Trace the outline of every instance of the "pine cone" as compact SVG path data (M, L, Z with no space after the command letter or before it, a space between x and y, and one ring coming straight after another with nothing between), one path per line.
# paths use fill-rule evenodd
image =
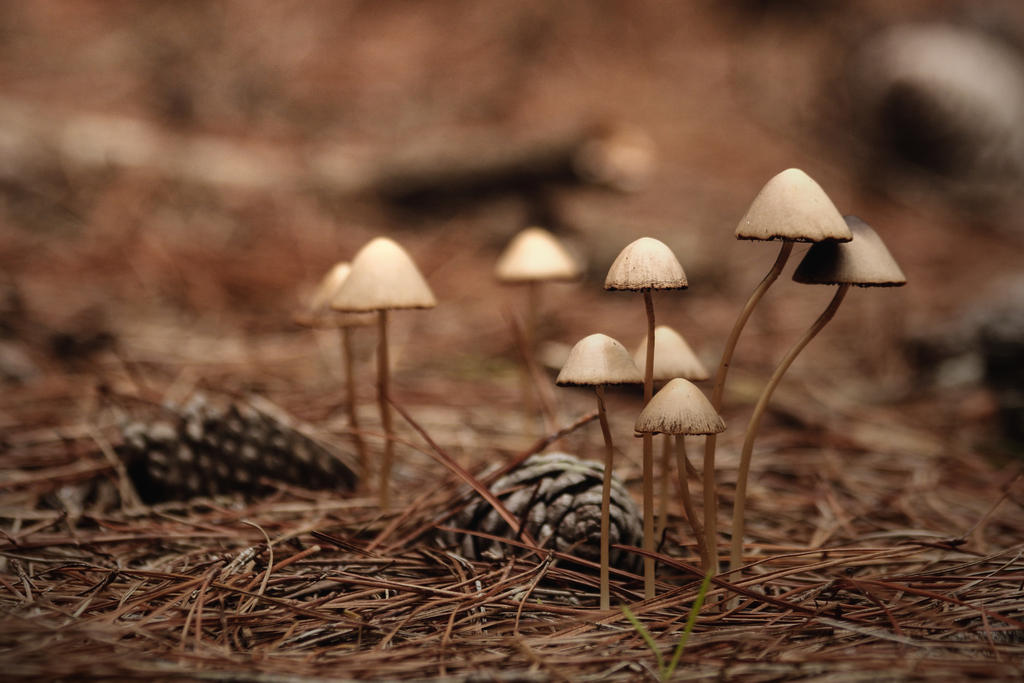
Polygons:
M117 449L141 498L148 503L239 492L250 496L263 494L271 488L260 480L266 479L317 489L353 489L356 479L353 470L335 453L307 434L278 411L256 399L240 404L216 405L198 393L180 412L175 423L160 421L150 423L134 422L123 428L124 443Z
M597 562L600 558L600 525L603 464L593 461L585 461L564 453L550 453L531 457L518 468L496 481L491 488L511 513L525 524L526 530L540 546L571 554ZM639 545L641 537L641 521L634 502L622 484L614 476L612 482L610 516L610 540L612 544ZM478 499L461 513L457 520L460 528L502 536L511 536L509 526L485 500ZM472 559L495 559L503 557L505 550L513 547L471 535L464 535L458 540L465 556ZM612 565L627 569L635 566L637 555L612 548L610 561Z

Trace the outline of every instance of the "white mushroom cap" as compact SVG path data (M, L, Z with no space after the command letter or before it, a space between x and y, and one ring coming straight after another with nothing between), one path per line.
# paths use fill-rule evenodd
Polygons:
M556 384L563 386L568 385L594 386L608 384L642 384L644 380L641 372L636 366L624 346L616 340L604 334L592 334L582 339L570 350L569 355L556 380Z
M660 289L686 289L688 283L682 266L669 247L659 240L648 237L643 237L627 245L619 254L609 269L604 286L606 290L621 290L638 291Z
M855 216L846 216L846 220L853 234L853 240L847 243L821 243L812 245L795 271L793 277L794 281L807 284L846 284L866 287L873 286L900 286L906 283L906 277L879 236L871 227Z
M817 182L800 169L791 168L781 172L769 180L756 196L736 229L736 237L740 239L763 240L782 239L805 242L820 242L826 240L850 241L852 236L836 207Z
M432 292L407 252L393 240L385 237L379 237L372 240L357 253L351 264L351 272L332 302L333 309L345 311L370 311L396 309L431 308L437 304Z
M497 279L504 282L525 282L549 280L574 280L579 278L582 272L579 266L558 239L548 231L538 227L530 227L517 234L499 258L495 271Z
M711 376L684 338L677 331L666 325L660 325L655 328L655 349L653 375L654 381L665 381L677 378L699 381L707 379ZM646 369L646 351L647 339L646 335L633 356L633 360L642 373Z
M716 434L725 430L725 423L702 392L690 381L678 377L668 383L652 397L635 422L635 431L639 434L662 434L683 435Z

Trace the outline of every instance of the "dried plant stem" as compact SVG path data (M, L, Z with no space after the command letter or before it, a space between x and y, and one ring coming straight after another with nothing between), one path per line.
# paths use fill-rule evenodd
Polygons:
M710 559L704 537L702 526L697 515L689 489L688 472L688 461L684 435L675 435L675 450L677 474L684 511L694 536L703 568L706 572L710 563ZM670 437L666 435L666 441L670 441ZM664 476L667 480L667 471Z
M484 498L509 526L512 531L524 542L525 546L536 548L536 542L519 521L508 510L500 500L482 483L439 446L429 434L399 405L391 404L405 420L423 439L431 447L427 454L432 456L444 466L454 473ZM407 511L410 515L412 510Z
M91 423L87 428L90 436L117 475L118 490L121 501L122 508L129 509L137 509L142 506L142 502L123 462L117 455L109 443Z
M720 411L727 373L740 335L753 310L768 289L779 276L791 253L794 243L789 240L783 240L779 253L772 267L752 293L734 324L726 343L715 377L711 398L711 404L716 411ZM717 441L717 434L706 435L703 473L704 483L705 531L706 545L711 555L716 560L706 569L714 575L718 572L717 529L718 500L715 476L715 457Z
M655 547L654 536L653 445L653 434L645 433L642 438L643 448L643 550L653 553ZM652 293L646 289L643 293L647 320L647 342L643 397L645 407L651 399L653 394L653 371L655 340L655 318ZM645 599L655 598L655 561L652 555L644 554L644 571Z
M750 463L754 441L762 418L773 393L787 370L800 352L832 318L850 286L845 284L839 287L829 304L806 332L790 350L776 368L763 391L749 421L741 453L734 504L731 552L730 557L730 570L735 570L742 566L742 553L744 529L744 512Z
M604 398L604 385L597 385L595 389L597 400L599 420L606 449L602 487L601 530L600 555L600 610L610 610L610 582L609 575L610 553L610 500L614 453L612 439L607 417Z
M579 418L571 424L541 438L536 441L527 449L519 453L504 465L483 479L484 483L490 484L522 464L527 459L531 456L541 452L552 444L569 435L598 417L598 411L594 411Z
M387 310L379 310L378 315L378 329L379 333L377 357L378 363L378 397L383 431L385 436L384 453L380 467L379 494L381 512L387 512L390 503L389 494L389 481L392 464L394 443L392 437L392 424L388 391L389 377L389 363L387 341Z
M354 369L354 359L351 336L351 327L341 327L342 350L346 388L346 397L350 429L353 443L357 451L360 468L360 476L363 481L367 481L370 475L369 460L364 441L360 432L360 427L358 419Z

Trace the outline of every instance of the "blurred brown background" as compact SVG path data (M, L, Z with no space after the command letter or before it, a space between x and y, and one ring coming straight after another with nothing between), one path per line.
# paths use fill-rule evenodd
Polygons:
M924 398L926 411L907 403L906 420L943 430L959 420L988 426L1006 389L983 385L986 363L968 318L1000 297L1024 257L1024 131L1024 13L1019 2L752 1L671 3L601 2L105 2L36 1L0 3L0 284L3 296L0 366L8 396L78 395L79 380L158 395L187 368L227 389L302 393L333 386L308 332L291 324L302 297L329 268L377 234L389 234L410 249L442 303L435 311L396 316L399 365L406 398L477 404L483 381L492 400L515 406L515 351L505 311L519 307L518 293L494 284L490 270L499 251L516 231L536 221L558 232L589 265L585 284L550 288L543 335L568 344L593 331L607 332L633 347L642 335L640 305L631 297L601 292L603 273L620 247L645 234L672 246L690 277L690 291L659 298L660 321L677 326L711 365L739 306L774 258L772 247L734 241L733 228L762 184L784 167L802 167L826 189L842 212L858 214L882 234L910 280L901 291L853 291L837 318L794 369L800 385L856 403ZM788 282L788 271L749 327L738 357L738 371L762 376L831 294ZM549 162L579 150L580 140L596 142L588 173ZM0 428L25 423L24 403L6 400ZM45 411L31 420L56 422L63 416Z

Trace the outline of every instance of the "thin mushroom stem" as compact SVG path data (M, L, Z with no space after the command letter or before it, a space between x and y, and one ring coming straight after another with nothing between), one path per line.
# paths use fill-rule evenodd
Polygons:
M671 436L665 435L662 440L663 447L660 467L661 477L660 481L659 502L655 535L659 540L662 536L667 525L668 507L668 503L670 495L670 476L673 450Z
M532 280L526 283L527 298L526 312L523 323L523 363L521 377L521 386L525 429L528 434L535 434L537 427L536 423L537 403L534 380L531 370L531 365L535 357L536 345L536 330L539 301L539 284Z
M535 353L537 344L536 333L537 330L540 304L540 283L534 280L530 280L526 285L527 291L527 311L524 334L526 341L527 352L531 355Z
M389 482L393 456L393 449L391 408L388 395L389 373L389 364L387 340L387 310L379 310L378 315L378 329L379 333L377 357L378 361L378 397L383 431L385 436L384 453L380 468L379 495L381 510L386 512L389 507Z
M645 433L642 438L643 442L643 549L649 553L653 553L655 549L654 536L653 447L653 434ZM655 318L652 293L649 289L643 292L648 326L643 398L645 407L653 395L653 372L655 341ZM652 555L645 555L643 561L644 571L645 599L655 598L655 561Z
M711 403L716 412L720 410L727 375L738 340L749 318L757 304L781 273L792 251L794 244L793 240L783 240L777 257L772 267L752 293L734 324L726 343L715 377L711 397Z
M678 481L684 510L696 542L703 569L706 571L710 561L705 542L702 526L697 516L689 489L688 473L689 469L685 443L685 435L675 435L675 446L676 464ZM671 439L666 434L666 440Z
M648 290L643 291L647 323L647 338L643 398L644 396L644 407L650 401L653 395L653 372L655 345L655 317L652 292Z
M851 285L843 283L838 289L827 307L798 341L789 351L776 368L764 389L751 415L742 449L735 495L730 560L730 570L737 570L742 564L742 554L744 530L744 512L747 489L747 484L754 441L762 418L773 393L783 376L797 356L802 350L832 318Z
M602 487L600 562L600 610L610 610L610 507L611 483L613 464L613 444L607 417L604 399L604 385L597 385L595 389L597 400L599 419L606 449Z
M533 400L538 406L533 412L540 412L544 425L545 433L556 431L558 420L554 403L550 395L550 384L543 372L539 370L537 360L537 351L539 344L539 322L542 305L542 289L543 283L539 281L531 281L528 285L528 330L527 345L529 353L529 359L528 370L533 381L532 389L535 393Z
M792 251L794 243L790 240L783 240L779 253L772 267L752 293L734 324L726 343L715 377L711 398L712 407L720 412L726 379L733 355L741 333L754 308L768 289L780 275ZM705 518L705 537L707 547L715 561L705 569L714 575L718 572L717 549L717 530L718 500L715 473L715 461L717 434L708 434L705 440L703 475Z
M351 329L344 326L341 330L341 344L345 377L347 408L352 440L358 454L360 467L360 475L364 481L369 479L369 460L361 433L358 419L354 372L353 363L354 365L351 335Z

